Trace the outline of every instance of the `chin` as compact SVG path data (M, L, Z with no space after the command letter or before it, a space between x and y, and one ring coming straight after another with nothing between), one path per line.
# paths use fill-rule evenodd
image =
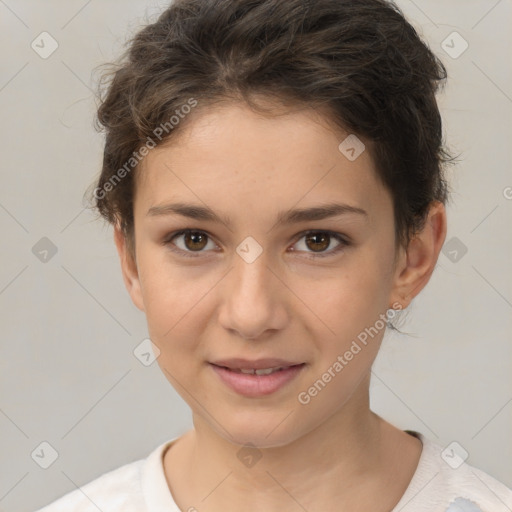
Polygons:
M285 446L293 442L302 436L304 432L298 430L297 420L290 421L293 415L286 419L288 412L279 412L268 415L264 418L256 414L237 421L226 422L222 425L226 428L227 432L217 425L212 425L220 436L230 442L241 446L250 445L261 449L270 448L275 448Z

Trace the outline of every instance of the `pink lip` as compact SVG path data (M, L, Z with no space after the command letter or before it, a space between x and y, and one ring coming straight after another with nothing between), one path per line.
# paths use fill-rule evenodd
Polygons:
M211 361L212 364L233 369L258 369L282 367L287 367L302 364L302 361L296 361L294 362L278 358L263 358L256 360L251 360L240 358L230 358L221 360Z
M247 397L255 397L268 395L273 393L280 389L297 376L305 366L305 363L300 364L283 369L268 375L260 375L239 373L224 367L218 366L210 362L210 365L224 383L236 392ZM276 364L274 367L280 366ZM268 368L273 366L266 366Z

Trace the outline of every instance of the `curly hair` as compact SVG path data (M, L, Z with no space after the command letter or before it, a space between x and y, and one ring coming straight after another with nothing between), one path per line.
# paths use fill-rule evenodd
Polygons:
M256 102L256 98L264 98L286 108L295 106L319 109L341 129L357 135L367 141L380 180L390 191L393 200L396 241L407 246L412 235L423 227L431 201L447 202L448 186L444 176L445 164L452 160L443 142L442 123L435 95L447 77L446 69L394 4L385 0L176 0L151 24L146 25L126 43L127 48L117 62L106 64L113 66L100 80L100 99L96 126L106 134L102 168L94 193L94 207L110 224L118 221L132 249L134 233L133 201L138 164L150 148L168 142L193 119L196 113L224 102L244 101L256 111L271 115L274 110Z

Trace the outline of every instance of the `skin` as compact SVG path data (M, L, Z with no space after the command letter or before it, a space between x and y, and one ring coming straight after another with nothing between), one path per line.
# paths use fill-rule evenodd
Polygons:
M385 421L369 409L370 372L384 333L384 328L305 406L298 401L298 393L308 390L366 328L372 327L389 308L404 309L430 279L446 234L446 214L442 203L432 203L425 226L406 247L396 247L392 197L377 177L369 150L350 162L337 148L347 135L329 123L326 117L311 109L291 110L280 116L266 117L237 102L195 113L170 144L152 149L139 168L134 205L135 253L132 257L118 224L114 231L125 283L135 305L146 314L151 339L161 352L157 362L169 381L191 408L194 426L166 451L163 462L169 488L180 509L208 512L242 510L249 512L295 511L322 512L340 510L388 512L397 504L413 476L422 450L421 442ZM279 357L308 364L295 379L270 396L249 398L236 394L221 381L207 362L230 357L256 358ZM277 212L329 203L344 203L364 209L368 215L349 214L292 225L276 226ZM176 201L209 207L220 215L230 216L232 224L193 220L177 215L147 215L150 208ZM334 255L337 239L309 241L301 232L308 230L329 230L348 236L352 243ZM170 234L185 228L200 230L208 236L198 243L181 236L172 240L176 249L200 255L194 258L171 252ZM255 239L264 252L249 264L235 250L248 235ZM253 467L246 467L236 455L244 444L252 442L261 457ZM312 259L319 251L329 255Z

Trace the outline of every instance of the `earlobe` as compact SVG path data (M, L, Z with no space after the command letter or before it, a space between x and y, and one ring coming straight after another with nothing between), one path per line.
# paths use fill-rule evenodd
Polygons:
M397 269L390 302L398 303L401 307L392 309L405 309L416 295L424 288L430 279L436 265L438 257L446 236L446 213L444 205L438 201L434 201L431 205L423 229L413 237L408 246L404 256Z
M120 226L117 222L114 227L114 239L120 260L121 268L124 282L126 287L135 306L142 311L144 311L144 306L141 288L139 275L136 263L133 256L128 249L128 243Z

